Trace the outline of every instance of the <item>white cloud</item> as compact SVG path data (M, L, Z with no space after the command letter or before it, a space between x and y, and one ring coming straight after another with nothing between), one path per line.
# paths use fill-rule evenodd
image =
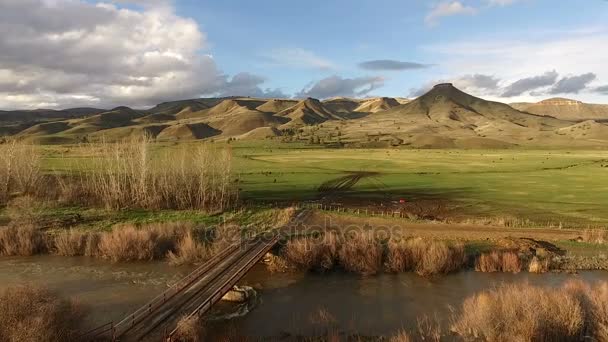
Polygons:
M504 85L509 85L523 79L538 75L542 75L549 70L555 70L562 75L580 75L590 73L597 75L597 80L605 82L608 78L608 72L603 61L608 60L608 47L605 43L608 39L608 28L599 29L595 28L591 30L578 30L563 31L558 34L548 33L536 34L530 31L525 34L514 33L515 38L509 39L490 36L479 38L469 38L465 40L428 46L424 49L442 60L441 67L444 74L434 78L449 79L459 76L453 73L464 70L470 73L492 75L501 79ZM541 99L543 95L531 96L527 93L522 93L521 96L514 95L513 101L524 101ZM590 101L599 100L598 93L594 96L589 92L581 90L581 97ZM500 99L502 95L497 93L493 98ZM593 83L587 85L593 88Z
M304 97L325 98L340 96L351 97L358 97L367 95L372 91L383 86L385 81L384 78L377 76L365 77L345 78L335 75L320 80L311 84L303 89L294 96L302 98Z
M272 64L297 68L308 68L326 70L332 69L336 66L330 61L317 55L313 52L302 48L280 48L276 49L273 49L270 53L262 55L266 58L270 60Z
M425 21L427 24L432 26L437 24L439 19L443 17L458 15L473 15L477 13L477 9L470 6L465 5L460 1L444 1L439 3L434 7L432 9L428 15L426 16Z
M110 3L90 3L83 0L58 1L44 0L2 0L0 9L0 108L33 107L61 107L84 104L107 107L118 105L149 106L163 101L196 97L201 95L226 93L227 89L241 89L259 95L258 88L239 87L219 70L215 60L209 55L204 55L199 52L207 48L207 38L194 20L176 15L169 0L121 0L141 5L140 9L122 8ZM252 84L249 79L237 78L236 82L243 80Z
M488 5L493 6L506 6L511 5L518 1L519 0L487 0Z

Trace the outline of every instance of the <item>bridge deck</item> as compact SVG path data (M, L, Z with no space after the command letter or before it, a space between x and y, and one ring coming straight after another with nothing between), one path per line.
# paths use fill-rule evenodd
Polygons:
M110 335L113 341L137 341L148 340L157 341L165 339L169 341L176 332L177 324L183 317L190 317L196 315L203 315L217 302L279 241L280 235L275 233L270 237L253 239L231 246L209 260L203 265L182 279L176 284L116 324L107 324L94 330L83 336L83 340L92 340L104 334ZM291 222L282 228L283 230L292 225L296 225L308 215L308 211L302 211Z

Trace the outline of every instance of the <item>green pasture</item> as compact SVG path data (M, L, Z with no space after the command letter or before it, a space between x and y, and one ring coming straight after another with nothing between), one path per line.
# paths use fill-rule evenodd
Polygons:
M377 173L362 179L350 189L331 194L332 196L389 202L403 197L409 201L424 200L446 201L454 208L453 213L478 217L515 217L530 220L538 224L552 223L600 225L608 223L608 152L599 150L538 150L518 149L496 150L425 150L403 149L340 149L318 148L302 145L259 143L232 143L234 168L242 198L257 201L297 201L318 199L328 194L319 193L318 188L324 182L358 172ZM70 146L53 146L46 151L46 169L57 171L65 167L66 160L86 159L91 156L70 155ZM179 148L195 143L156 145L155 150Z

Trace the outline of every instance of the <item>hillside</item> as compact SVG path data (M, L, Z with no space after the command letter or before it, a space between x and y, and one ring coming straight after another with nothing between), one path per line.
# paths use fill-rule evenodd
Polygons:
M336 114L326 107L323 103L316 99L308 98L301 101L295 105L278 113L277 116L288 118L290 121L285 124L288 126L295 126L319 124L329 120L339 120L343 119L340 115Z
M534 114L551 116L563 120L577 121L592 120L608 120L608 105L594 104L582 103L584 102L563 98L552 98L535 103L514 103L510 105L519 110Z
M283 141L317 144L370 147L405 146L420 148L507 148L515 146L562 147L608 146L608 126L600 120L572 120L590 114L602 117L602 105L589 105L571 100L553 99L536 104L507 104L489 101L469 95L450 84L439 84L425 94L413 100L386 97L359 99L339 97L321 101L311 98L301 100L287 99L266 99L242 97L214 98L183 100L163 103L146 110L136 110L126 107L118 107L108 111L97 112L91 109L85 117L74 113L84 113L77 109L54 112L42 111L26 111L29 119L33 112L40 112L40 117L25 123L6 122L0 125L0 134L38 142L61 143L101 139L116 140L145 133L160 140L195 140L212 138L219 141L228 139L247 140L273 139ZM50 118L51 114L58 115L57 119ZM66 119L60 115L72 115ZM577 113L571 108L580 108Z

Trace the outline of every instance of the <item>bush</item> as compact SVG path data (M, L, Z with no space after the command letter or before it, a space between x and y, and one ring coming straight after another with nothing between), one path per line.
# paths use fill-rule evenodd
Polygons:
M44 237L42 233L31 225L4 227L0 227L0 255L5 256L29 256L41 253L46 250L46 245Z
M185 232L185 228L179 224L154 224L141 227L137 227L133 225L124 225L115 227L111 232L101 234L97 247L99 256L115 261L134 261L160 259L165 257L169 251L174 250L177 241Z
M461 309L460 315L454 319L452 330L466 339L475 340L498 341L572 341L577 340L582 336L584 325L585 313L579 300L574 295L563 289L541 288L524 284L522 285L508 285L475 295L465 300Z
M545 273L549 271L550 267L550 263L549 259L542 259L537 256L534 256L530 262L529 265L528 269L530 273Z
M83 310L72 301L63 299L44 288L29 286L19 286L6 289L0 295L0 342L15 341L65 342L76 341L84 319Z
M283 251L283 257L286 262L296 268L307 271L313 269L324 271L332 269L334 266L338 257L339 239L337 235L332 232L327 232L319 238L305 238L290 240L286 245Z
M382 266L383 250L382 246L375 238L373 232L358 232L350 236L345 236L345 240L340 247L338 254L340 264L345 270L364 275L372 275L378 273Z
M197 316L190 317L183 317L177 324L177 328L176 333L173 337L172 341L183 342L200 342L204 341L205 333L204 326L201 319Z
M583 231L583 241L586 242L599 244L603 244L607 242L608 240L608 230L604 229L587 229Z
M8 143L0 144L0 204L6 203L14 193L27 194L32 194L36 193L41 189L37 186L42 179L42 174L40 170L40 155L38 147L11 139Z
M476 271L481 272L506 272L519 273L522 268L522 263L517 253L510 251L500 252L502 251L494 251L490 253L484 253L479 256L476 261L475 266Z
M167 258L171 264L176 265L191 264L208 258L212 252L208 247L198 241L193 235L192 231L188 231L185 235L178 240L175 247L175 251L170 250L167 254Z
M55 253L59 255L66 256L80 256L84 255L87 247L87 243L89 234L87 234L80 232L69 230L69 231L58 234L54 237L54 241Z
M389 271L396 272L408 271L412 270L421 275L428 276L438 274L449 273L461 269L466 263L465 247L461 244L450 245L442 241L428 240L420 238L415 238L402 241L389 241L388 248L386 267Z
M84 172L85 167L76 165L76 171L81 171L80 177L74 178L81 190L69 186L63 187L68 193L64 198L74 197L69 194L83 194L93 203L97 203L113 209L132 208L157 209L167 208L172 209L197 209L209 211L222 211L233 204L236 199L236 190L232 182L232 155L230 149L218 149L205 144L181 147L177 150L167 151L153 159L150 155L151 140L146 136L115 143L101 142L84 147L90 150L88 154L100 156L94 160L90 171Z

